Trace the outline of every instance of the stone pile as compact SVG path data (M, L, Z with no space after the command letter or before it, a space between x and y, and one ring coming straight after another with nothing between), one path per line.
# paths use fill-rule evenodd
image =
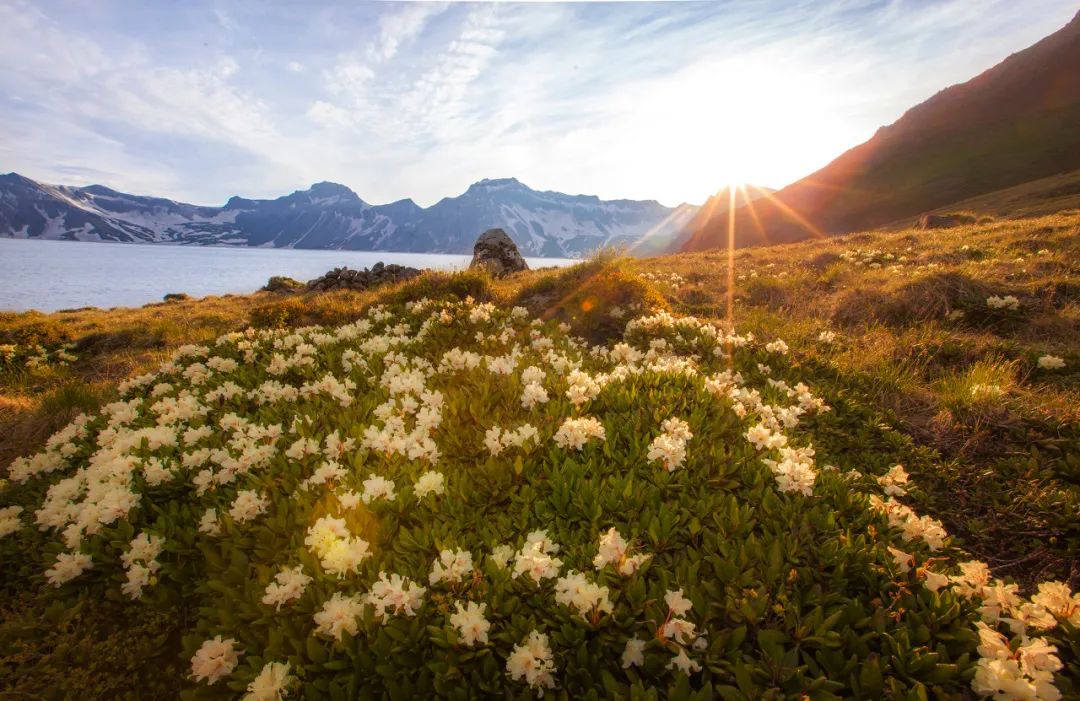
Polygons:
M423 272L419 269L393 264L385 264L379 261L369 269L363 270L354 270L344 267L334 269L320 277L308 282L306 286L308 291L327 291L339 289L365 290L374 287L390 283L409 280L418 276Z

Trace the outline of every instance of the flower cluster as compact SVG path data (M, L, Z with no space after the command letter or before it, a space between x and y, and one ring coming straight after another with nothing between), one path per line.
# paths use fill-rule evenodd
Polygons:
M588 581L584 574L572 571L560 578L555 583L555 601L574 609L585 619L595 623L601 614L613 612L613 605L609 598L609 588Z
M370 554L368 541L351 534L344 519L327 516L320 518L309 528L304 543L321 560L320 564L326 573L342 578L347 574L357 572L361 564Z
M598 553L593 560L593 565L598 571L610 565L614 566L621 575L628 576L633 574L649 559L650 555L646 554L631 555L628 543L613 526L607 532L600 535Z
M284 604L298 599L302 596L308 585L312 581L312 577L304 573L302 564L291 568L286 567L275 575L275 581L267 585L264 595L261 600L263 604L273 605L277 611Z
M516 645L506 662L506 670L511 679L516 681L523 680L531 687L538 690L539 696L543 696L544 688L550 689L555 687L554 674L556 668L553 655L550 646L548 636L533 629L524 643Z
M237 665L242 653L235 649L236 641L231 638L223 638L220 634L212 639L204 641L191 660L191 667L193 678L197 681L205 680L206 684L213 684L230 674Z
M461 582L465 576L470 574L473 570L473 562L471 553L463 550L442 550L438 558L434 561L429 577L429 584L434 585L443 581L454 583Z
M599 420L593 417L583 417L581 418L569 418L564 421L554 436L554 443L562 448L581 450L590 439L606 440L606 435L604 427Z
M141 533L130 542L129 550L122 555L121 559L126 571L127 580L122 587L122 592L133 599L141 598L143 588L151 582L151 576L160 569L160 563L156 560L163 548L164 540L159 537Z
M1012 295L1004 296L991 296L986 299L987 307L991 309L1003 309L1013 311L1019 309L1019 302L1018 298Z
M530 442L534 446L539 442L539 432L535 427L529 424L524 424L513 430L504 430L499 427L493 427L486 432L484 443L492 456L497 456L505 450L513 448L525 449Z
M664 421L661 425L662 433L651 442L647 456L650 461L659 461L669 473L681 467L685 460L687 443L693 436L686 421L676 418L671 418Z
M540 583L543 579L557 577L563 562L554 555L559 552L561 546L551 541L545 530L539 530L529 534L524 545L514 556L514 567L512 575L515 579L523 574L528 574L536 583Z
M488 604L482 603L468 602L464 607L461 602L455 602L455 612L449 617L449 621L457 630L464 645L473 646L478 643L488 644L488 633L491 624L484 615Z
M1066 363L1062 358L1047 354L1038 358L1037 362L1039 369L1052 370L1061 369L1065 367Z

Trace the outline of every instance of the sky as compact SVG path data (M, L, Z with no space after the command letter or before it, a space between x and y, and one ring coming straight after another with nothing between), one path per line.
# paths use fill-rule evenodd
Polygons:
M818 169L942 88L968 79L1065 25L1080 5L1064 0L775 0L601 3L269 2L262 0L163 2L0 0L0 172L14 171L43 182L75 185L102 184L118 190L219 206L232 195L270 199L324 180L344 183L370 204L410 198L425 207L484 178L516 177L531 188L612 198L655 199L667 205L701 202L731 181L779 188Z

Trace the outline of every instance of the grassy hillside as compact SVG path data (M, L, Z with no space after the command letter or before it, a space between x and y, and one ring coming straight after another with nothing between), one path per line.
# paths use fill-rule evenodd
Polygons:
M17 529L0 540L5 601L0 629L0 690L18 696L233 698L286 680L293 698L486 694L525 698L542 689L561 698L794 698L977 697L1004 678L1010 655L1024 661L1021 683L1052 699L1047 682L1074 696L1080 671L1080 616L1045 581L1080 585L1080 212L938 230L876 232L735 253L733 335L727 326L727 253L698 253L643 260L604 256L567 270L537 271L498 281L474 273L436 274L377 292L207 298L124 310L2 315L0 385L0 464L41 451L41 459L14 462L0 506L22 506ZM47 532L32 525L49 487L108 458L130 481L103 481L113 493L138 492L140 502L80 541L93 567L56 568L57 554L72 550L72 531L59 527L86 509L52 509ZM111 401L106 417L80 420L46 447L47 436ZM998 618L1023 619L1029 638L1016 637ZM1018 586L992 585L971 559ZM1056 647L1052 659L1035 655L1034 635ZM119 389L122 378L157 372Z
M1072 171L1033 181L1002 190L956 202L932 211L936 213L957 212L969 212L979 215L1013 218L1043 216L1069 210L1080 210L1080 171ZM918 218L914 217L897 224L894 228L906 228L915 224Z

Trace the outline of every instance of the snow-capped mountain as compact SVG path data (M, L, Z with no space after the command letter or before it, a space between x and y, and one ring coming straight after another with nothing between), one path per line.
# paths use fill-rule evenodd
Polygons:
M347 187L327 181L270 201L233 197L222 207L206 207L117 192L102 186L75 187L46 185L12 173L0 176L0 237L131 242L448 253L469 253L478 234L497 226L507 231L526 255L553 257L579 257L601 246L622 246L643 252L663 251L674 235L696 215L698 208L689 204L670 209L654 201L604 200L591 196L534 191L513 178L479 181L458 197L445 198L425 209L408 199L384 205L369 205Z

